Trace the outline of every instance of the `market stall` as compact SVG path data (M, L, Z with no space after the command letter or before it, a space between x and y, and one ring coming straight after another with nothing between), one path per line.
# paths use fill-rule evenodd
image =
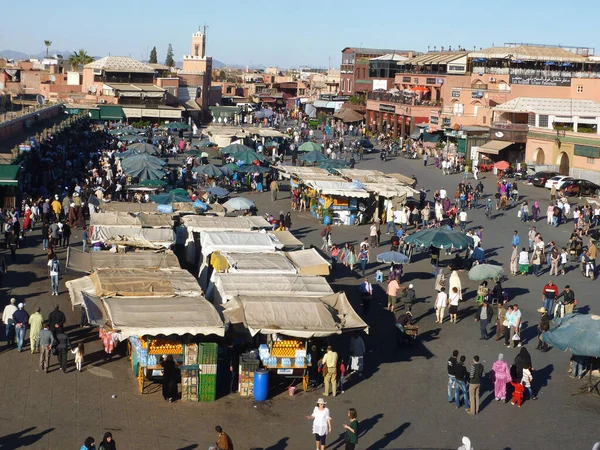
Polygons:
M327 276L330 272L330 263L324 258L321 255L316 249L312 248L311 249L301 250L286 253L286 255L296 267L300 275L310 275Z
M180 268L179 261L173 252L169 251L149 251L141 250L124 253L118 253L109 251L89 252L84 252L71 246L67 250L66 268L81 272L90 273L99 269L134 269L157 268Z
M316 199L316 203L311 202L310 207L311 213L320 219L326 221L325 217L329 216L331 223L342 225L353 225L357 214L366 211L369 205L368 201L370 194L360 182L350 182L338 177L338 180L303 180L303 184L309 189L309 194L312 198Z
M286 251L303 250L305 245L298 239L289 231L283 231L272 231L272 233L283 245L282 250Z

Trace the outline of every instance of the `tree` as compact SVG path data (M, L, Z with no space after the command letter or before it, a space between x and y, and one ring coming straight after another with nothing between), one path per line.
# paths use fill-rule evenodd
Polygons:
M155 46L154 46L150 53L149 59L149 63L153 63L156 64L157 62L157 51Z
M169 67L175 67L174 54L171 43L169 43L165 61L165 65Z
M52 41L48 40L44 40L44 43L46 47L46 58L48 57L49 53L49 48L51 47L52 43Z
M72 69L76 70L80 67L92 62L93 58L87 54L87 52L83 49L81 49L77 52L72 54L69 58L69 63Z
M221 81L226 81L226 74L225 70L221 69L219 73L219 77Z

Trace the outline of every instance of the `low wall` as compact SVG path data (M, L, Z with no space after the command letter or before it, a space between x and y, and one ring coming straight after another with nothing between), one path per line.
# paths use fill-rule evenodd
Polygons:
M4 122L0 122L0 140L7 139L17 134L24 132L30 126L37 122L56 117L57 116L62 113L62 104L56 104L58 105L49 106Z

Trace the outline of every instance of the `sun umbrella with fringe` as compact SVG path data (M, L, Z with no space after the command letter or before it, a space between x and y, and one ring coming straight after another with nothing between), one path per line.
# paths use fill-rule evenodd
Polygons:
M217 145L217 144L207 139L202 139L194 146L201 148L216 147Z
M555 326L550 330L542 334L542 340L548 344L558 349L565 351L570 350L574 355L592 357L600 357L600 315L586 314L576 314L567 314L562 318L554 320Z
M239 172L243 173L247 173L262 174L270 172L269 168L252 164L248 165L244 165L239 167Z
M215 187L209 187L206 191L217 197L222 198L229 196L230 192L226 189L218 186L213 186Z
M474 266L468 273L469 280L479 281L496 278L504 275L504 269L500 266L488 264L479 264Z
M463 249L473 245L473 239L457 231L441 229L425 229L410 235L405 238L405 242L411 244L426 247L432 246L436 248L443 249L451 248L458 249Z
M154 180L161 179L165 174L164 167L167 163L160 159L145 153L131 156L123 159L121 164L124 172L125 173L134 177L138 177L140 181L147 180L147 179Z
M243 197L234 197L223 204L224 208L229 211L235 211L246 210L255 207L255 203L253 201Z
M405 264L409 262L409 257L404 254L400 252L392 251L388 251L377 255L377 261L386 263Z
M510 169L510 163L506 161L500 161L494 164L498 170L507 170L509 167Z
M147 143L142 142L138 143L135 143L128 146L126 151L121 154L122 155L130 151L134 152L138 154L145 153L155 156L159 155L160 153L159 149L154 145Z
M321 151L322 148L321 145L311 141L307 141L302 144L298 147L298 151L301 152L308 152L317 151L315 150Z
M167 182L166 182L162 180L142 180L138 185L142 187L147 187L162 188L167 186Z
M227 164L220 167L221 172L226 175L231 175L235 172L239 172L240 171L240 167L236 164L232 163Z

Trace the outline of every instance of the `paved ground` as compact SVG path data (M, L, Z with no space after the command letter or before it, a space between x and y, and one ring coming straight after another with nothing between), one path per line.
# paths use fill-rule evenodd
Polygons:
M407 266L405 281L414 282L419 300L414 309L422 333L416 347L397 352L393 340L393 317L376 304L366 318L372 330L368 337L367 377L359 383L351 379L344 395L329 400L335 430L330 443L341 433L347 407L356 407L361 423L360 449L457 448L464 434L470 437L476 449L589 449L598 438L599 398L571 395L581 383L567 377L568 354L554 350L544 354L534 351L540 292L548 276L511 278L506 284L513 300L521 304L528 327L524 333L536 368L534 385L540 390L538 402L526 402L520 409L493 401L492 385L482 385L482 414L472 417L446 402L446 360L455 347L469 357L479 353L487 370L501 351L510 363L518 351L505 348L495 341L479 341L479 326L473 322L475 284L461 274L463 287L468 289L459 324L435 325L431 302L434 295L432 269L425 258ZM160 394L139 395L127 360L117 355L106 361L95 332L77 329L78 312L71 312L63 278L58 300L49 296L49 287L38 229L28 237L26 247L18 253L18 264L10 265L3 293L4 304L12 295L26 302L30 312L40 305L45 316L56 300L67 313L73 342L85 342L88 355L84 372L60 373L54 360L51 374L37 372L37 357L11 349L0 352L0 448L64 449L78 448L89 434L99 441L105 431L112 431L120 449L204 449L214 440L214 426L219 423L231 434L237 449L264 448L269 450L312 448L311 423L305 420L321 391L291 396L281 395L261 405L235 396L223 397L213 404L163 403ZM488 222L481 211L470 213L471 225L485 224L484 247L493 260L507 265L512 230L518 229L523 239L527 230L512 210L505 216ZM459 182L459 175L444 177L435 168L423 168L422 162L397 159L383 164L375 154L357 166L413 174L430 190L443 184L450 190ZM569 282L576 292L580 308L598 309L597 282L585 281L576 269L555 280L560 287ZM294 229L305 243L319 245L319 224L307 214L293 214ZM367 235L367 227L335 227L334 242L358 241ZM538 227L546 239L563 244L569 237L571 225L553 229L540 222ZM253 195L262 213L290 209L287 198L271 204L268 194ZM359 277L351 273L334 281L335 289L344 289L354 301ZM545 199L549 191L525 186L519 191L530 198ZM345 338L333 342L340 354L346 353ZM76 232L71 241L79 245L80 232ZM328 449L343 448L340 439ZM384 302L383 290L377 287L378 297ZM491 192L491 180L483 181ZM384 234L383 250L389 247ZM368 272L372 274L377 266L371 265ZM66 280L80 275L67 274ZM64 251L58 254L64 263Z

